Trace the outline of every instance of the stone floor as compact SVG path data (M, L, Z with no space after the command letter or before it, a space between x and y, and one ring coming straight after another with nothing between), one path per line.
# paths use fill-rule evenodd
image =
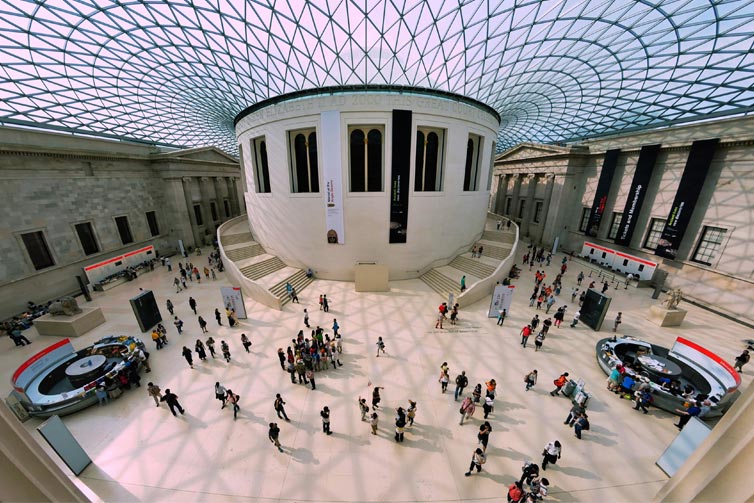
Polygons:
M655 409L645 416L604 389L605 376L595 362L594 343L606 335L618 310L625 314L621 332L670 346L679 334L706 346L732 362L753 331L694 306L683 305L689 312L683 327L659 329L646 320L651 291L647 289L610 290L614 300L602 333L584 327L552 329L541 353L519 345L518 331L536 312L527 306L534 273L523 273L505 327L486 317L489 300L462 307L458 326L434 330L435 311L442 299L419 280L392 282L390 293L355 293L352 283L316 281L299 295L302 305L288 305L282 313L247 301L250 318L234 329L216 326L212 311L221 305L219 286L228 284L221 273L215 281L192 282L188 291L176 294L168 271L160 269L96 297L92 303L102 307L108 322L72 343L80 349L106 334L139 333L128 300L141 288L152 289L166 318L165 299L170 298L187 327L182 337L168 324L170 346L158 352L148 340L153 371L143 377L177 393L187 415L175 419L164 405L157 409L143 387L125 394L105 407L92 407L63 420L94 461L79 478L105 501L382 501L395 502L504 501L507 486L519 477L524 460L541 461L540 453L547 442L558 438L563 445L562 460L545 473L551 484L549 502L648 502L668 478L654 463L677 434L671 414ZM344 335L343 368L317 373L317 390L291 383L275 355L302 327L302 308L309 307L312 324L329 328L336 317ZM465 477L482 415L480 408L472 420L461 427L452 391L442 395L437 378L442 361L449 362L451 377L466 369L471 386L494 377L499 384L487 462L481 474ZM570 406L566 398L549 396L553 379L563 371L585 380L592 397L589 406L592 429L579 441L563 422ZM183 344L190 346L202 334L187 301L193 295L216 340L229 340L234 358L230 364L218 359L188 367L180 353ZM33 328L27 334L35 344L16 349L8 338L0 340L0 369L7 384L15 368L57 337L39 337ZM371 436L368 424L360 421L357 396L369 397L373 385L384 386L379 436ZM408 398L419 402L415 426L407 429L405 443L397 444L392 438L394 408L408 404ZM281 422L282 455L267 440L267 423L277 420L272 406L276 392L282 393L291 423ZM213 385L218 380L241 396L238 421L214 399ZM332 410L332 437L322 434L319 412L325 404ZM561 301L567 301L579 268L573 261L565 280ZM525 393L523 375L536 367L541 383ZM325 292L332 305L329 315L318 310L317 296ZM239 337L243 331L254 341L249 355L243 352ZM375 358L377 336L384 337L388 355ZM546 271L554 279L560 255ZM751 382L751 369L746 369L744 387ZM25 422L32 432L41 421Z

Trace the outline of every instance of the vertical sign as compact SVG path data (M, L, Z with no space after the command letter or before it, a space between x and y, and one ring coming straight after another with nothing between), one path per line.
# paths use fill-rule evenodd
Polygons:
M586 234L592 237L596 237L598 232L599 226L603 216L605 207L615 170L620 149L613 149L607 151L605 155L590 214Z
M223 299L223 303L225 307L234 310L238 319L247 319L247 315L241 289L237 287L221 287L221 295Z
M392 117L392 163L390 192L391 196L390 215L389 243L406 243L406 236L408 216L408 205L411 147L412 112L408 110L393 110Z
M716 138L706 140L694 141L691 148L674 200L663 231L655 251L656 255L675 260L677 252L685 233L710 167L711 161L720 139Z
M344 223L342 191L342 168L340 122L340 111L326 111L321 114L322 137L323 167L325 186L327 243L334 244L344 244Z
M506 310L506 314L510 314L510 308L512 300L512 296L515 289L515 285L508 285L496 284L491 300L490 307L488 313L488 318L496 318L501 310Z
M655 145L648 145L642 146L630 189L619 227L615 242L620 245L629 245L636 226L636 222L644 200L648 184L650 180L657 156L660 149L660 144Z

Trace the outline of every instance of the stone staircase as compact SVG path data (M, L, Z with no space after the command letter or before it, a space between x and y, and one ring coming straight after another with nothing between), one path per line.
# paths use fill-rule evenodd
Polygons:
M457 297L460 293L460 286L458 282L446 276L435 269L431 269L420 277L421 280L442 296L446 298L449 293L453 293Z
M297 294L309 285L314 280L307 277L305 271L299 269L295 274L276 284L276 285L268 290L279 299L282 307L289 303L291 300L286 290L285 286L287 282L290 282Z
M482 256L492 258L503 261L509 255L513 245L504 247L492 245L487 242L482 242L480 241L476 243L477 249L480 245L483 246Z
M459 255L449 264L449 266L481 279L489 276L493 274L496 268L495 267L482 262L477 259L472 259Z
M499 231L485 230L482 235L481 240L491 241L510 244L512 245L515 239L515 233L508 231Z
M221 241L222 245L226 246L244 243L248 242L253 241L252 233L248 232L246 233L241 233L225 235L221 235Z
M266 253L260 244L254 243L243 247L226 250L225 251L227 257L234 262L237 262L260 255Z
M267 275L286 267L286 265L276 256L272 256L271 258L263 260L247 266L240 269L241 273L248 278L253 280L257 280Z

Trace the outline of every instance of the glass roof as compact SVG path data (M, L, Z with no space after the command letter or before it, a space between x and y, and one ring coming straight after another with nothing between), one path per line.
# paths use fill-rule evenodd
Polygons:
M754 0L542 0L185 0L181 1L35 0L0 0L0 123L28 125L184 146L217 146L233 153L237 152L233 121L236 114L261 100L304 89L344 85L399 85L435 89L464 95L490 105L502 115L498 146L501 150L523 141L556 142L627 130L750 112L754 107Z

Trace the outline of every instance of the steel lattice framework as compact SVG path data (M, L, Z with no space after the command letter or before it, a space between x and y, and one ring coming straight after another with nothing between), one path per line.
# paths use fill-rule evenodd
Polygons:
M50 128L184 146L215 145L233 153L237 150L232 121L237 113L261 100L296 91L327 86L394 85L436 89L468 96L494 107L501 114L500 149L525 141L553 142L733 114L749 113L754 107L754 0L565 0L543 1L480 0L209 0L156 1L60 0L0 0L0 122Z

